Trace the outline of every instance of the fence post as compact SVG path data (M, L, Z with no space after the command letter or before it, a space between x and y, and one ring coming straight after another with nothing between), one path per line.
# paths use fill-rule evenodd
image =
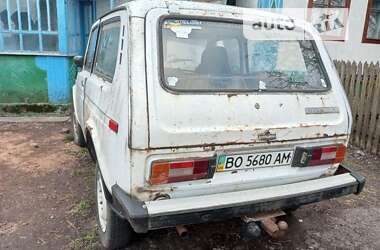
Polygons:
M379 103L380 89L380 84L379 80L380 70L378 66L378 65L374 66L376 67L374 71L375 75L373 82L373 93L371 106L369 108L368 112L370 112L369 128L368 133L368 138L366 146L366 150L370 152L376 152L377 150L377 141L375 140L376 130L376 125L378 118Z
M363 130L363 124L365 109L364 107L365 103L366 94L368 81L369 79L369 66L367 62L365 62L363 68L363 76L360 83L360 91L358 103L358 115L356 128L354 145L360 146L361 140L364 133Z

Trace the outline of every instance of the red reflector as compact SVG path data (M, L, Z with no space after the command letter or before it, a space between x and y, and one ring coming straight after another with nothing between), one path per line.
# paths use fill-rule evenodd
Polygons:
M111 119L109 121L108 127L109 125L109 127L113 132L118 133L118 130L119 126L117 122Z

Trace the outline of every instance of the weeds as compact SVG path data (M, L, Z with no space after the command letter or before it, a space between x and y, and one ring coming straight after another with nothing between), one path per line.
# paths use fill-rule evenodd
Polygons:
M79 203L72 208L71 213L75 215L85 215L89 214L90 211L93 205L93 201L89 200L81 200Z
M65 135L63 142L64 140L65 143L69 143L73 141L74 141L74 136L72 134L69 134Z
M77 177L83 176L83 175L87 173L87 171L85 171L82 169L74 169L72 173L72 176Z
M88 149L86 148L80 148L78 152L77 151L77 155L82 157L87 156L88 152Z
M81 237L76 239L71 242L71 249L76 250L81 250L83 249L88 250L99 249L99 247L97 239L96 229L92 229L92 230L86 233L82 236Z

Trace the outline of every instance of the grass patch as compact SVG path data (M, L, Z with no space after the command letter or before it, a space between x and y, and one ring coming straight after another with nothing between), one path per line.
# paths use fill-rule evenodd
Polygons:
M85 215L89 214L90 211L93 206L94 202L90 200L81 200L80 202L71 209L71 213L75 215Z
M76 239L71 242L71 249L76 250L86 249L85 250L99 249L99 245L98 245L96 229L92 229L94 230L89 231L79 238Z
M86 176L83 178L86 185L86 187L87 191L91 191L93 188L94 187L95 169L93 169L88 172L88 176Z
M88 172L81 169L74 169L72 173L72 176L77 177L79 177L84 175Z
M88 153L88 149L86 148L80 148L77 152L77 156L79 157L83 157L87 155Z
M71 174L74 177L83 177L84 182L86 183L86 187L91 186L93 186L93 184L95 173L94 169L95 169L93 162L85 162L79 167L74 169Z
M74 141L74 136L71 134L67 134L66 136L65 134L64 141L66 143L70 143L70 142Z
M18 103L14 104L0 104L0 110L5 113L19 114L28 113L47 113L68 114L70 109L70 105L69 104L65 104L57 105L46 103Z
M65 153L78 158L83 158L88 156L88 159L90 159L90 157L88 153L88 149L86 148L81 148L77 146L76 146L69 148L65 148L64 151ZM73 141L73 136L71 139L68 134L67 136L66 134L67 138L66 137L63 139L65 143L69 143L72 139Z

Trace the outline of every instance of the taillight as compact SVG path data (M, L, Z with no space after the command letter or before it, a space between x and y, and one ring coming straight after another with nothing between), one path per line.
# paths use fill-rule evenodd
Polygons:
M210 178L212 178L215 168L215 159L202 159L198 160L185 161L165 162L153 162L151 169L151 173L149 181L153 185L162 184L195 180Z
M323 147L303 148L297 148L295 154L292 166L297 167L317 166L322 165L341 163L344 159L346 151L346 146L342 144L338 145L330 146Z

